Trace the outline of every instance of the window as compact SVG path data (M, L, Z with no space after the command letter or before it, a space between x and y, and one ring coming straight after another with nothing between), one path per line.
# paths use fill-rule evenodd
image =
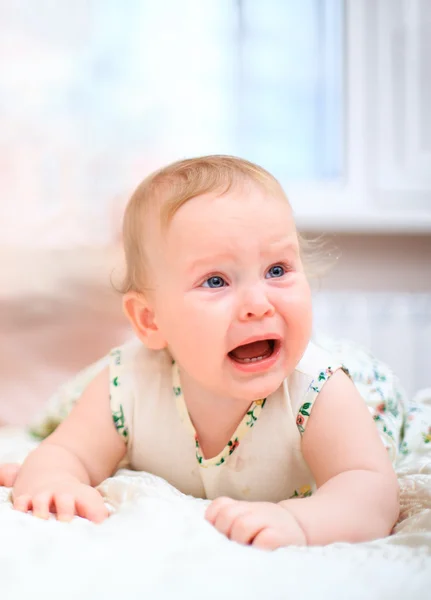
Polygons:
M73 3L46 3L44 11L37 3L17 3L3 2L0 9L0 156L3 188L7 202L0 205L0 236L2 242L25 243L31 232L32 242L57 244L89 240L107 241L112 232L112 208L119 200L128 195L145 173L171 160L205 153L232 153L259 163L275 174L286 187L303 229L382 226L382 211L392 204L374 205L379 186L397 180L397 187L409 189L418 182L417 169L405 180L391 151L391 97L400 98L400 80L390 80L379 89L378 82L398 71L390 60L404 51L398 40L407 41L408 61L412 60L413 28L402 30L404 20L422 23L425 3L381 0L371 3L361 0L133 0L77 0ZM421 188L429 202L429 153L416 163L428 177ZM422 227L431 227L430 209L413 220ZM429 86L423 77L422 103L424 107ZM409 71L409 90L415 90L414 71ZM20 234L12 233L10 223L19 223ZM396 226L405 226L405 215L400 213ZM430 132L416 120L415 131ZM422 60L421 73L430 67ZM423 47L427 39L421 27Z
M240 154L247 156L277 173L280 178L295 181L332 180L341 178L343 173L344 85L343 76L344 38L343 4L342 0L269 1L243 0L237 3L238 35L237 41L239 54L237 107L238 113L238 132L237 143Z

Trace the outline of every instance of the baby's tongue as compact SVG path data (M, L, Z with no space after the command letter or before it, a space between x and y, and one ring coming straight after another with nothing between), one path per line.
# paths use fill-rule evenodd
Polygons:
M230 354L233 357L239 360L243 360L249 358L255 358L264 355L270 351L270 346L268 340L261 340L248 344L240 346L233 350Z

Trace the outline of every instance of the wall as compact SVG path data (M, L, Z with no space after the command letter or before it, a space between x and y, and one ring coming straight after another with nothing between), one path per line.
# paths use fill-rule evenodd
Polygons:
M323 283L323 289L330 290L394 291L399 292L431 292L431 235L415 236L380 235L337 235L330 238L340 252L340 257L337 264L327 276Z
M376 356L389 364L397 374L409 394L414 394L419 388L431 387L431 236L406 236L340 235L332 238L339 251L339 259L334 267L318 285L315 294L315 328L331 336L351 339L371 349Z

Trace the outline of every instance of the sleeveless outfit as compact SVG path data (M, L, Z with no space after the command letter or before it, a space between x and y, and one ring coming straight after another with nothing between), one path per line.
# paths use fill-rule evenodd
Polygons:
M208 459L204 458L183 397L177 364L166 350L149 350L136 339L110 352L109 359L110 385L110 401L114 423L118 432L126 442L128 466L135 470L146 471L162 477L184 493L203 498L213 499L223 495L236 499L278 502L287 498L310 496L316 488L314 479L301 453L301 437L304 432L316 398L327 380L340 368L349 373L331 354L310 341L304 355L292 374L284 380L279 389L265 399L253 402L227 445L217 456ZM381 430L382 439L389 451L395 451L393 438Z

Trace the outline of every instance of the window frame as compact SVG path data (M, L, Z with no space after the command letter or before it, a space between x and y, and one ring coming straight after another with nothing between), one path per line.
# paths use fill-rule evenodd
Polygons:
M430 198L429 208L409 204L410 190L404 192L404 201L381 203L382 193L373 182L375 132L370 131L373 126L373 107L380 99L375 97L372 66L373 57L368 50L369 41L367 24L376 7L368 0L344 0L345 50L345 76L344 173L341 181L329 182L319 181L307 183L298 183L280 180L293 206L299 229L303 231L316 232L395 233L431 233L431 189L427 191Z

